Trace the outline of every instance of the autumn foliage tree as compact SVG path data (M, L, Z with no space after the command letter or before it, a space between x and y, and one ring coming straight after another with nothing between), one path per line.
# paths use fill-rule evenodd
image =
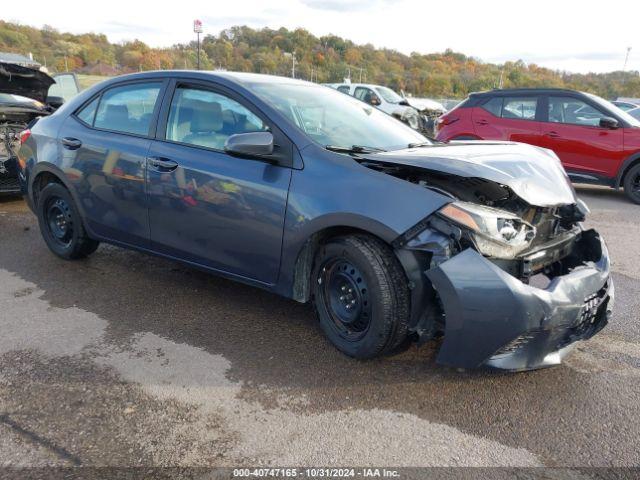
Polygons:
M254 29L244 26L234 26L216 34L204 36L201 47L201 65L203 69L221 69L290 76L292 63L291 53L296 57L296 77L321 82L340 82L350 73L352 80L381 84L416 95L437 97L464 98L469 92L501 87L563 87L592 92L607 98L621 96L640 97L640 77L637 72L616 72L601 74L579 74L555 71L518 60L493 65L451 50L435 54L405 54L389 49L378 49L371 45L359 45L335 35L315 36L303 29ZM86 73L113 74L144 70L196 68L196 42L180 44L167 48L153 48L138 40L116 43L110 43L105 35L92 33L77 35L60 32L49 25L39 29L0 20L0 51L34 54L35 59L53 71L69 70Z

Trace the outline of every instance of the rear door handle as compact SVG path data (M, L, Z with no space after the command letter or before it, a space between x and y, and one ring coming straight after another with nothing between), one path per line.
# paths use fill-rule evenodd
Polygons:
M174 170L178 167L178 163L172 160L166 158L160 157L149 157L148 160L149 165L153 167L158 171L165 172L170 172Z
M71 150L75 150L81 147L83 143L79 140L75 138L71 137L64 137L61 141L62 145L67 149Z
M546 132L546 134L545 135L551 138L559 138L560 136L561 135L554 131L549 131L551 132Z

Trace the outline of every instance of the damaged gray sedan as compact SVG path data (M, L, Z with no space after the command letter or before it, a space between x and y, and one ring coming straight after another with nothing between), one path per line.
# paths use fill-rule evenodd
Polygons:
M517 143L464 142L435 144L402 123L368 105L333 90L305 82L275 77L225 72L162 72L122 76L94 86L24 132L19 156L23 191L39 220L43 238L53 253L68 260L87 257L103 242L158 255L314 305L323 331L335 346L349 356L366 359L393 352L410 341L441 343L437 359L442 364L466 368L486 366L509 370L526 370L558 364L575 342L592 337L608 323L614 295L607 250L599 233L582 227L588 209L577 197L556 155L548 150Z

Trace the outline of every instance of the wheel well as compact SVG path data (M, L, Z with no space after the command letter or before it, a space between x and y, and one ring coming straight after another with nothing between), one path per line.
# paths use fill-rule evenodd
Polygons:
M32 194L33 202L34 206L37 206L39 195L41 191L45 188L45 186L51 183L56 183L60 184L64 186L63 182L54 174L50 172L46 171L38 174L35 178L32 184Z
M630 162L629 163L624 169L622 173L619 178L620 178L619 182L617 183L616 188L620 187L620 186L624 185L625 178L629 171L634 167L639 164L640 164L640 157L639 157L634 160Z
M385 241L367 231L353 227L345 226L333 226L315 233L307 240L298 255L295 266L293 285L293 293L292 298L297 301L303 303L307 302L310 298L311 274L316 253L321 246L334 238L348 235L363 234L375 237L384 242Z

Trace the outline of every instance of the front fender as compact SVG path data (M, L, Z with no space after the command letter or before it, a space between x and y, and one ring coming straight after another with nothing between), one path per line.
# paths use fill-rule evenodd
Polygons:
M293 290L296 262L305 245L317 234L327 229L342 227L367 232L390 244L399 236L450 201L450 198L417 185L363 166L351 157L327 151L314 145L300 152L303 157L304 169L293 171L288 199L283 238L283 249L279 280L276 290L284 296L295 297Z

